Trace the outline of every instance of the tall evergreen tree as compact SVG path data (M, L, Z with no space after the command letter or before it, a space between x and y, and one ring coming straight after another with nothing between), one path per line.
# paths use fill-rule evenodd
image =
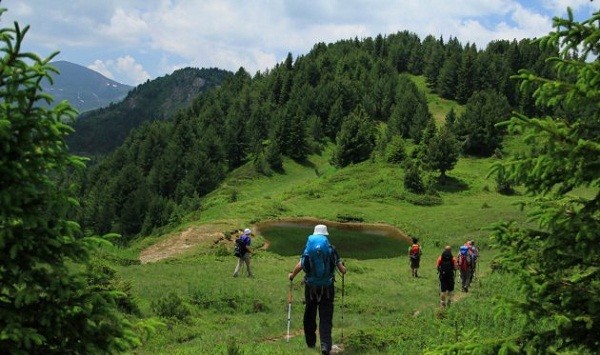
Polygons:
M508 131L524 135L529 150L495 166L496 172L501 172L515 183L522 184L527 192L538 197L529 204L532 220L538 223L537 228L527 228L508 223L499 224L494 236L502 248L497 265L517 275L524 298L516 300L512 305L537 326L524 329L508 339L498 339L497 343L486 345L494 352L503 349L513 349L518 352L596 353L600 347L598 336L600 332L600 240L600 145L600 84L600 62L596 59L600 48L599 11L583 22L576 22L570 9L566 19L554 18L555 31L537 41L542 46L560 49L560 55L552 60L555 65L557 79L539 76L527 69L518 76L523 86L537 86L534 96L538 103L549 106L560 105L566 110L577 114L568 119L557 117L533 117L517 114L508 122ZM579 187L591 188L591 195L576 193Z
M350 164L357 163L367 160L370 156L375 144L376 131L372 121L367 115L362 106L358 106L353 113L348 116L344 121L337 137L335 151L333 155L333 164L338 167L344 167Z
M446 176L446 172L453 169L458 160L460 153L460 149L459 142L451 131L444 125L435 136L430 139L428 144L425 146L423 160L425 166L432 170L436 170L440 172L440 178L443 180Z
M495 125L507 119L510 112L510 107L505 96L494 91L488 90L489 91L477 92L471 97L467 103L465 112L460 117L456 125L456 132L462 142L463 152L467 154L478 156L490 156L501 144L503 133L502 129Z
M443 66L445 58L444 43L442 37L438 40L431 36L427 36L423 42L424 50L425 65L423 71L424 75L426 76L428 85L433 88L436 88L440 71Z
M37 54L20 52L28 26L22 29L16 22L14 28L0 28L0 45L4 54L0 60L0 136L2 140L0 159L0 251L0 352L18 354L22 353L41 354L64 353L84 354L91 353L117 353L129 351L139 343L139 338L133 333L131 324L118 312L114 290L96 290L90 283L85 267L89 265L93 242L90 238L83 238L80 226L69 218L77 204L71 189L58 186L57 179L63 178L73 170L84 167L82 159L69 154L64 138L73 131L65 122L73 120L77 111L65 101L50 109L42 107L41 102L52 103L51 97L41 93L41 80L52 80L51 73L56 71L48 64L54 55L42 60ZM0 8L0 17L5 10Z
M478 72L478 68L476 60L477 56L477 51L475 45L471 45L467 44L463 53L462 52L462 57L458 71L455 100L464 105L474 92L474 88L478 87L477 79L480 74Z

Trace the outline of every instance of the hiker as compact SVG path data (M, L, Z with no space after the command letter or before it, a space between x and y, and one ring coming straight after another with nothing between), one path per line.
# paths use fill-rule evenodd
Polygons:
M250 266L250 261L251 251L250 247L251 241L251 230L248 228L246 228L243 233L240 237L236 239L235 254L238 258L238 262L233 274L233 277L237 277L244 263L245 263L248 277L253 277Z
M467 242L462 246L460 247L458 257L458 266L460 274L461 284L461 292L468 292L472 278L472 273L473 253L469 242Z
M452 292L454 291L455 279L455 272L457 268L457 260L452 254L451 246L447 245L441 255L437 259L436 267L437 267L440 283L440 305L444 308L450 305L452 297Z
M469 243L472 253L472 262L471 266L470 283L472 283L474 276L476 271L479 254L478 248L475 245L475 241L471 240L470 239Z
M288 277L291 282L300 271L305 271L304 281L305 285L305 309L303 323L306 343L309 348L314 348L316 344L316 322L317 310L319 314L319 334L322 354L329 354L332 347L332 325L334 306L334 285L335 267L343 276L347 270L334 247L329 243L327 226L320 224L315 226L313 234L309 236L306 246L300 260Z
M420 258L422 253L422 249L420 244L418 243L418 239L414 237L412 239L412 243L413 243L409 248L408 253L412 275L413 277L417 278L418 276L418 271L420 263Z

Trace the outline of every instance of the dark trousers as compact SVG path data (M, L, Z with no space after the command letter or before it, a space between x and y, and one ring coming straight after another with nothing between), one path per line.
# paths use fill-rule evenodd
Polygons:
M334 308L334 287L333 284L329 286L317 286L305 285L305 299L304 328L306 344L310 347L314 347L316 343L316 332L317 326L316 322L317 310L319 314L319 333L321 345L321 350L330 351L332 346L332 324Z

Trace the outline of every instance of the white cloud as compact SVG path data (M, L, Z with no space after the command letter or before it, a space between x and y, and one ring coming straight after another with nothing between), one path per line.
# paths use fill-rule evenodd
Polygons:
M104 61L99 59L95 60L88 68L98 72L110 79L115 80L124 84L135 85L142 83L151 78L151 76L143 67L140 63L137 63L135 59L129 55L120 57L115 60L108 60ZM118 80L114 79L118 77Z
M567 7L569 7L575 12L585 11L585 9L590 9L593 11L598 11L600 8L600 4L597 0L594 2L590 0L544 0L544 6L552 11L553 15L562 15L566 14Z
M135 84L141 83L151 78L150 74L145 70L141 64L137 63L133 57L126 55L128 56L118 58L116 62L116 70L127 78L132 82L137 83Z
M32 15L33 14L33 10L32 6L29 5L24 3L17 3L13 8L12 6L11 11L14 12L14 15L20 18L23 17L27 17Z
M62 59L81 64L86 63L112 74L117 81L133 83L170 73L174 69L188 66L213 67L235 71L242 66L251 73L269 68L284 60L289 51L295 56L308 53L316 42L332 43L344 39L390 34L405 30L411 31L423 38L428 35L445 38L456 37L461 43L472 42L482 49L492 40L538 37L551 31L551 16L564 16L567 5L586 19L592 11L600 8L600 0L452 0L329 0L308 3L304 0L270 0L265 2L238 0L107 0L101 1L69 0L70 6L57 8L54 2L43 0L5 0L2 4L9 8L8 14L26 19L32 26L28 37L37 53L47 53L51 50L60 50Z
M103 61L98 59L93 62L94 63L86 67L97 72L101 74L110 79L114 79L114 77L111 72L107 66Z
M145 36L149 31L149 26L138 11L132 10L127 11L118 7L113 14L108 25L104 25L100 27L100 32L106 35L116 41L123 42L139 42L140 38Z

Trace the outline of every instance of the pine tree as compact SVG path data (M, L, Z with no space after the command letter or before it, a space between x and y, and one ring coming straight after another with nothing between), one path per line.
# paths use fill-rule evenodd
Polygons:
M463 153L476 156L490 156L496 148L500 147L503 134L503 130L495 125L505 120L509 117L510 109L507 100L503 95L491 90L481 92L477 92L471 97L467 103L465 112L460 117L455 126L457 135L462 142Z
M139 344L139 338L133 333L131 324L118 312L114 290L96 290L88 280L89 273L80 271L89 265L90 255L98 238L83 238L80 226L68 218L77 206L71 189L58 186L57 180L84 166L82 159L69 154L64 138L73 131L67 123L75 118L76 110L65 101L52 108L43 108L41 103L51 103L53 98L41 92L41 80L52 80L51 73L57 71L48 64L55 54L43 60L37 54L20 52L28 27L22 29L16 22L14 28L0 28L0 41L4 55L0 59L0 136L2 140L0 159L0 254L0 347L2 353L24 353L39 354L62 353L117 353L126 352ZM0 16L6 11L1 8Z
M343 123L336 140L336 145L333 158L333 164L338 167L344 167L350 164L361 162L369 158L375 145L375 141L376 131L373 123L367 115L364 109L359 105L354 112L349 115Z
M453 169L458 160L460 153L460 146L458 141L452 132L444 125L435 135L424 148L423 162L429 169L440 171L440 178L443 180L446 176L446 172Z
M503 247L498 262L502 268L516 274L525 298L513 305L534 323L542 326L525 329L510 339L500 340L494 345L496 349L513 347L518 352L544 352L550 350L557 353L596 353L600 347L600 267L600 136L600 63L597 59L600 47L599 11L583 22L575 22L570 8L567 19L554 19L555 31L537 41L541 46L560 49L560 55L552 60L555 65L557 79L538 76L530 71L523 70L518 77L523 87L537 86L534 96L538 103L548 106L560 105L564 111L573 114L562 117L530 117L517 113L508 123L509 132L522 134L529 147L529 152L496 164L494 172L501 173L514 183L522 184L528 193L537 197L530 205L532 220L538 223L537 228L522 228L510 223L502 223L495 229L495 239ZM585 197L576 192L579 187L589 187L591 194Z

